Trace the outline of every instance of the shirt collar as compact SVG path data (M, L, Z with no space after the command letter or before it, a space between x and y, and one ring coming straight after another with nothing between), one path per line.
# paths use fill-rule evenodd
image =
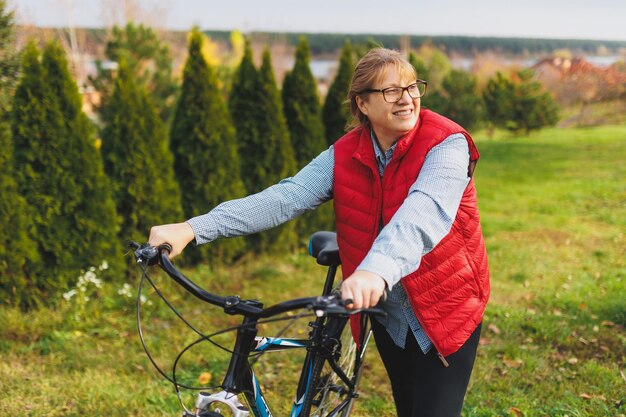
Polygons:
M387 151L383 153L382 149L381 149L375 133L373 129L370 129L371 134L370 135L376 158L379 163L386 163L392 156L396 146L397 142L392 145Z

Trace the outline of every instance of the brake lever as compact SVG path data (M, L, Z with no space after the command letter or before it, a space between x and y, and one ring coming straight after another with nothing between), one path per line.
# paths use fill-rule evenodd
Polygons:
M132 241L128 242L128 246L134 249L134 256L137 262L137 263L149 266L155 265L158 261L158 257L159 249L155 247L149 245L148 243L142 244Z

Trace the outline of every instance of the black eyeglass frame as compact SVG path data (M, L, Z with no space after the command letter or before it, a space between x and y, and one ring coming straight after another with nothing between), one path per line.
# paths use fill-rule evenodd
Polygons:
M389 87L382 89L369 89L363 90L357 93L358 95L369 93L383 93L383 99L388 103L395 103L399 101L403 97L405 90L409 96L413 99L420 98L424 96L426 92L427 88L428 82L424 80L419 79L405 87ZM392 89L401 89L402 91L398 99L394 101L389 101L387 100L385 92ZM424 85L424 92L420 95L414 98L408 90L415 85ZM419 93L419 87L418 90Z

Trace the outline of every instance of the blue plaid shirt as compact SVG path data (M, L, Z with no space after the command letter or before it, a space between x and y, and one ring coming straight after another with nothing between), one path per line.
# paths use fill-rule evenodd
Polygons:
M357 269L370 271L384 278L390 291L389 297L383 306L389 316L381 321L398 347L404 347L407 333L410 328L424 354L433 347L414 314L402 285L395 285L405 276L418 269L422 257L429 252L449 232L457 212L463 193L469 182L468 173L469 153L467 141L461 133L449 137L429 152L417 179L410 189L405 201L390 221L380 232L368 254ZM196 244L202 244L224 237L232 237L259 232L276 226L319 206L333 197L333 179L334 151L332 145L291 178L284 179L277 184L251 196L222 203L208 213L191 219L187 221L194 231ZM380 175L384 175L384 169L393 156L395 145L383 153L373 135L372 140Z

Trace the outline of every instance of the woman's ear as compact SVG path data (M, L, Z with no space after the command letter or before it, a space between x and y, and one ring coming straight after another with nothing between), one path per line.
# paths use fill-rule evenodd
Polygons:
M365 100L360 96L356 96L355 99L356 99L356 103L359 109L363 114L367 116L368 115L367 108L367 101Z

